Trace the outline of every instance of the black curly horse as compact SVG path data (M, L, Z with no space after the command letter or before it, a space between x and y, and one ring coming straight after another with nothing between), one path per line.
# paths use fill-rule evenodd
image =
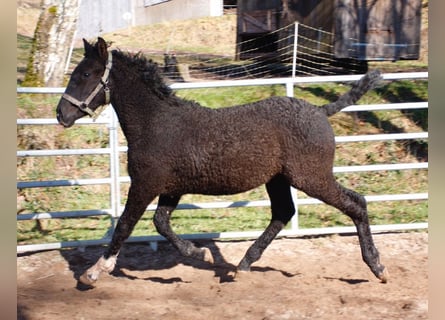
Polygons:
M214 261L209 249L196 247L192 242L182 239L175 234L170 225L170 218L182 195L191 193L210 195L236 194L265 184L271 203L272 218L267 228L248 250L238 266L239 271L248 271L252 263L258 260L265 249L295 213L290 191L292 186L340 210L352 219L357 229L363 259L375 275L384 282L388 279L384 266L380 264L378 252L373 242L369 226L366 202L363 196L338 184L332 173L335 145L333 130L328 121L329 116L354 103L380 80L380 73L376 71L369 72L335 102L319 107L302 100L286 97L272 97L255 103L213 110L175 96L162 79L156 65L139 55L131 56L118 50L108 51L107 44L101 37L94 45L84 40L85 56L73 72L66 89L57 107L57 120L65 127L71 127L76 120L88 114L94 117L100 105L111 103L115 110L128 143L128 171L131 181L127 202L114 232L111 243L102 257L79 278L86 284L93 284L102 272L112 272L119 250L152 200L159 196L158 204L154 217L154 223L158 232L171 242L183 255L210 262Z

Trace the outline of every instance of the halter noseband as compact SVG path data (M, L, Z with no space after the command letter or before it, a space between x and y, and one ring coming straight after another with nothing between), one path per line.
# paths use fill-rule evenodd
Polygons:
M101 77L100 81L95 88L90 94L84 101L80 101L77 99L66 93L63 94L62 97L77 107L82 111L89 115L95 120L103 110L110 102L110 90L108 86L108 80L110 72L112 65L112 54L110 50L108 53L108 59L103 76ZM91 102L96 96L102 88L102 86L105 94L105 104L99 106L96 110L92 110L92 109L88 107Z

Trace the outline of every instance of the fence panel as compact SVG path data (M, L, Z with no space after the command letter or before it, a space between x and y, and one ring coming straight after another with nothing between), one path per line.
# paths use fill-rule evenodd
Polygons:
M104 125L108 128L109 136L109 148L81 149L25 150L17 150L17 157L43 157L77 155L109 155L109 177L94 179L71 179L44 181L17 181L17 189L49 187L65 187L106 184L110 185L110 207L103 209L55 212L37 212L17 215L17 221L43 219L85 217L103 215L108 215L114 220L118 218L122 211L120 189L121 184L130 182L129 176L120 176L119 154L127 152L127 146L119 145L118 134L118 120L112 108L108 108L95 122L89 119L79 119L76 123L81 125L98 124ZM286 85L286 94L293 97L293 85L301 83L316 83L356 81L361 75L349 75L347 76L325 76L224 81L219 81L192 83L175 83L171 85L172 89L178 90L204 88L269 85L274 84ZM292 191L297 213L292 220L290 229L283 230L278 236L289 236L355 232L355 227L335 227L303 229L299 227L298 218L298 205L315 204L320 204L320 200L309 198L298 198L295 190ZM334 167L334 173L376 171L389 170L423 170L428 169L428 162L406 163ZM347 136L336 136L336 143L342 143L364 141L411 139L428 139L428 131L417 133L400 133ZM183 210L208 208L206 209L271 206L269 200L258 200L254 201L224 201L200 203L180 204L177 209ZM25 245L17 245L17 252L21 252L93 245L109 243L110 237L99 239ZM349 112L387 110L423 109L428 108L428 102L379 104L369 105L355 105L347 107L342 111ZM259 236L262 231L233 231L192 234L182 234L181 237L189 239L243 238L254 238ZM428 193L411 193L407 194L398 194L365 196L368 202L385 201L418 200L428 200ZM372 231L384 231L428 228L428 222L404 224L378 225L371 226ZM428 72L383 74L383 78L388 80L411 79L428 79ZM64 88L17 88L17 94L33 93L58 94L64 93ZM17 119L17 125L40 125L45 126L58 124L56 119ZM157 241L164 240L162 236L148 236L144 237L130 237L127 241L131 242L142 241L148 241L155 249ZM147 210L151 211L155 210L155 205L148 205Z

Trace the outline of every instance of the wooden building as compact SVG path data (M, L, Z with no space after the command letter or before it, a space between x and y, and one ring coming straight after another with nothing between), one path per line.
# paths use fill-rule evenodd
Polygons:
M122 0L83 0L79 2L79 13L76 34L77 39L87 38L94 38L103 34L135 26L147 25L161 22L182 20L213 16L221 16L223 13L223 0Z
M288 35L293 32L292 28L281 29L298 21L304 28L299 28L298 47L298 53L313 55L333 54L335 59L353 59L361 61L382 60L418 59L420 48L421 0L238 0L237 5L238 10L237 25L237 54L239 59L276 55L282 47L289 46L289 42L293 42L293 38Z

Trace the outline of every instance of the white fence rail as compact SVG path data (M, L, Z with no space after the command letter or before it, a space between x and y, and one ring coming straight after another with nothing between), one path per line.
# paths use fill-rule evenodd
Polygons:
M118 119L110 107L94 122L90 119L79 119L76 123L81 125L96 124L103 124L107 126L109 131L109 148L79 149L45 150L17 150L17 157L37 157L102 154L110 156L110 176L99 179L72 179L45 181L17 181L17 189L48 187L75 186L109 184L111 192L110 197L110 208L93 210L54 212L40 212L17 215L17 221L42 219L84 217L99 215L107 215L115 219L119 217L123 209L120 203L120 184L130 182L129 176L119 176L119 153L126 152L128 147L120 145L117 137ZM235 86L285 85L287 96L293 96L293 88L295 84L331 82L345 82L358 80L361 75L350 75L346 76L324 76L224 81L181 83L175 83L171 85L172 89L211 88ZM293 190L294 201L297 209L297 213L292 220L290 229L283 230L278 236L341 233L347 233L356 232L354 227L337 227L302 229L298 224L298 205L319 204L319 200L311 198L297 198L295 190ZM392 170L405 170L428 169L428 162L420 163L406 163L334 167L334 173ZM386 140L411 139L428 139L428 131L418 133L401 133L347 136L339 136L335 138L337 143ZM100 239L26 245L17 245L17 252L21 252L103 244L107 243L111 240L107 237ZM269 199L255 201L230 201L186 204L180 204L177 209L196 209L203 208L210 209L240 207L261 207L270 205ZM413 109L423 109L428 108L428 102L418 102L414 103L404 103L361 105L355 105L345 108L343 112ZM251 231L237 232L224 232L192 234L180 235L184 238L193 239L233 238L256 237L263 231ZM428 193L411 193L409 194L398 194L366 196L368 202L379 201L428 200ZM404 224L380 225L371 226L373 231L384 231L428 228L428 222ZM417 79L428 79L428 72L416 72L414 73L393 73L383 74L384 80ZM65 88L30 88L18 87L17 94L33 93L58 94L63 93ZM57 121L53 118L49 119L17 119L17 125L56 125ZM157 241L163 240L163 236L147 236L145 237L129 237L128 242L141 241L148 241L155 247ZM155 205L149 205L146 210L155 210Z

